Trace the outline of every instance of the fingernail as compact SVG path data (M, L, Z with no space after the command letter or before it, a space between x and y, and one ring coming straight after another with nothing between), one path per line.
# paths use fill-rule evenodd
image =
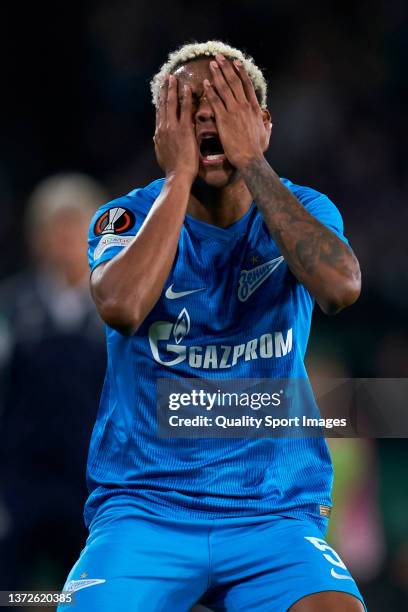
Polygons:
M235 58L234 63L237 67L241 67L242 66L242 62L238 59L236 59Z
M204 85L204 87L210 87L211 85L208 79L204 79L203 83Z
M213 61L211 61L210 64L211 67L215 69L218 69L218 65L217 62Z
M217 54L216 57L216 59L222 62L226 59L225 58L222 54Z

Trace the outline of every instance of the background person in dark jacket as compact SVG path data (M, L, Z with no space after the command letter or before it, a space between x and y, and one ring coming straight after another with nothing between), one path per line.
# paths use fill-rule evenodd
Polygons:
M46 179L34 191L30 199L26 216L26 233L33 264L20 274L4 281L0 287L0 406L1 471L0 494L3 508L0 533L0 589L48 588L59 585L84 539L82 508L86 496L85 471L87 449L92 426L95 419L105 366L105 353L102 328L89 295L87 262L85 249L87 229L91 215L100 203L106 200L106 193L96 181L82 174L59 174Z

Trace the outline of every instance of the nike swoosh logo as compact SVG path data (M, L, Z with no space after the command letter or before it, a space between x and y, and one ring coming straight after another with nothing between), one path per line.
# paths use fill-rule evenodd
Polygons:
M331 572L332 577L339 579L346 579L353 580L353 578L351 576L337 573L332 567Z
M71 580L67 583L63 589L63 591L71 592L75 592L95 585L104 583L107 581L104 579L84 579L82 580Z
M173 291L173 285L174 287L173 283L172 285L168 287L165 293L166 298L171 299L176 299L201 291L202 291L206 288L203 288L192 290L177 292Z

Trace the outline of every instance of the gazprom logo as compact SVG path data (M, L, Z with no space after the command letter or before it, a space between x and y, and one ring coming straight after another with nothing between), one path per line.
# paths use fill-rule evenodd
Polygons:
M262 264L250 270L242 270L239 277L238 298L241 302L245 302L274 271L284 260L283 255Z
M175 324L173 328L173 336L176 344L180 344L181 340L189 333L190 329L190 318L187 311L184 307L179 315Z
M287 355L292 351L293 341L292 327L284 331L271 331L263 334L259 337L252 338L241 343L232 345L226 344L210 344L203 346L196 345L188 346L183 343L191 328L190 315L184 307L174 323L167 321L156 321L150 326L148 334L149 342L153 357L159 364L170 367L186 362L190 368L199 369L227 369L246 362L259 359L281 358Z

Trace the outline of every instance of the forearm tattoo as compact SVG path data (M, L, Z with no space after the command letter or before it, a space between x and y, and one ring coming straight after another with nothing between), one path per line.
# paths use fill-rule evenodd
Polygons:
M331 268L343 275L358 280L360 276L359 266L351 248L347 245L314 217L301 205L293 194L283 184L265 159L251 161L245 168L241 169L241 173L264 219L273 238L279 247L288 265L301 282L305 281L307 277L312 276L318 272L320 267Z

